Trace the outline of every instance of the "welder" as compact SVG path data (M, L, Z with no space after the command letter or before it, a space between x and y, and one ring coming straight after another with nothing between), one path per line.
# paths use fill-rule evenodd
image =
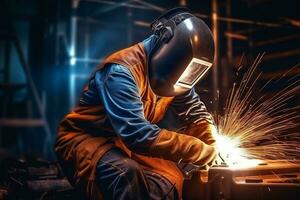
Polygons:
M195 91L194 86L204 75L212 65L214 56L214 44L211 32L206 24L195 16L186 8L176 8L168 11L151 24L153 34L142 42L108 56L96 69L91 76L81 95L78 105L60 123L55 149L56 153L66 175L75 187L83 190L90 199L181 199L184 176L184 166L188 165L202 167L210 165L216 157L215 142L212 132L216 130L211 116ZM170 120L164 121L168 116L172 116L178 122L170 124Z

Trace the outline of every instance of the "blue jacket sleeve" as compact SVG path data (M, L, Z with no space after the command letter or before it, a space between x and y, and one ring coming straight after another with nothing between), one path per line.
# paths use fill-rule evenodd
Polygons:
M151 123L145 119L143 108L138 89L134 80L129 70L123 66L114 64L104 68L103 70L96 72L95 79L98 93L103 104L107 115L116 133L122 140L127 147L133 152L153 157L157 157L177 162L181 160L186 163L194 163L198 165L203 165L212 161L215 157L216 153L214 148L206 144L197 138L192 136L181 134L164 129L160 129L157 125Z
M137 87L133 78L129 70L123 66L115 64L111 64L103 70L96 72L95 77L98 92L112 126L116 133L130 150L137 152L145 152L151 145L159 134L160 129L157 125L153 124L146 120L144 116L143 107Z
M212 124L213 124L213 119L211 115L207 110L204 104L200 99L199 95L196 93L194 88L192 88L192 89L185 93L181 95L175 97L171 105L171 106L175 111L177 114L182 124L182 126L187 125L194 123L196 124L196 123L200 121L205 120Z

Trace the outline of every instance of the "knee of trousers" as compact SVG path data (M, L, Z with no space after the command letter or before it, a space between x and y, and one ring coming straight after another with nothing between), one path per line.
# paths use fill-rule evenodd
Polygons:
M100 180L101 179L105 177L109 174L116 176L120 178L124 178L128 180L133 181L142 177L143 177L143 172L141 168L137 162L133 160L126 158L122 158L112 163L108 162L98 162L97 166L96 175L96 179Z
M133 160L129 159L123 159L124 166L123 169L122 176L126 176L127 179L133 180L138 179L142 177L143 177L143 173L141 168L137 162Z

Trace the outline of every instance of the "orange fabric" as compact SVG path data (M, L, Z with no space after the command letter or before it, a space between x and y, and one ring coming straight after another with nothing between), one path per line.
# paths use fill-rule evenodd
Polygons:
M95 137L88 131L102 132L100 131L113 132L112 127L97 127L96 122L106 119L104 107L99 102L99 106L87 106L77 105L72 112L67 115L61 122L55 146L55 150L59 158L68 177L74 185L82 188L86 193L90 199L101 199L101 195L94 183L95 169L97 162L106 151L116 146L126 151L128 155L140 163L146 169L151 170L169 179L172 183L176 183L176 187L180 192L182 185L182 178L180 172L172 162L157 158L152 158L132 153L126 147L121 140L114 138ZM162 98L158 101L148 84L148 79L146 73L147 59L142 44L138 44L113 54L106 59L102 64L98 66L96 70L99 70L104 67L109 63L113 63L120 64L126 67L131 71L139 90L143 104L145 118L152 123L156 123L163 117L166 110L173 98L168 97Z
M157 139L154 145L152 145L151 151L151 155L155 157L160 156L165 159L171 160L177 162L180 160L185 163L193 163L200 166L205 165L213 161L216 155L215 148L212 146L206 144L197 138L195 137L170 131L163 129Z
M140 155L130 151L121 140L116 137L96 137L100 131L110 132L115 135L112 126L105 127L96 122L101 122L107 118L103 104L102 106L100 101L98 106L84 106L79 104L73 111L64 118L60 125L55 150L68 177L75 186L82 188L90 199L101 199L101 195L94 183L96 164L103 154L113 147L117 147L123 149L130 157L138 162L143 168L157 173L165 177L175 185L180 197L182 193L183 178L182 174L173 161L177 161L181 158L181 154L184 153L183 161L196 163L205 164L211 160L213 155L213 148L200 141L192 132L193 128L191 128L190 135L185 135L163 129L154 143L149 150L150 155ZM166 110L173 99L172 97L162 97L159 101L152 91L148 82L147 69L147 58L142 44L138 44L113 54L106 59L96 70L100 70L110 63L120 64L128 68L131 72L137 85L140 94L144 109L144 115L147 120L152 123L156 123L163 117Z
M215 125L212 124L205 120L202 120L198 122L199 123L189 125L186 131L185 130L185 134L196 137L205 143L209 145L214 145L215 143L216 142L214 137L213 134L217 132Z

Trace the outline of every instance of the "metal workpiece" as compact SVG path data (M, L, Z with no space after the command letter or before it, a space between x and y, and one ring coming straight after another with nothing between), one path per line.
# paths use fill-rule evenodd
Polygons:
M213 166L207 170L202 170L195 173L189 183L193 187L183 188L186 190L184 195L186 199L224 200L282 200L287 199L296 200L300 200L300 162L288 163L285 161L268 161L254 167L244 168L234 168L223 165L217 165Z

